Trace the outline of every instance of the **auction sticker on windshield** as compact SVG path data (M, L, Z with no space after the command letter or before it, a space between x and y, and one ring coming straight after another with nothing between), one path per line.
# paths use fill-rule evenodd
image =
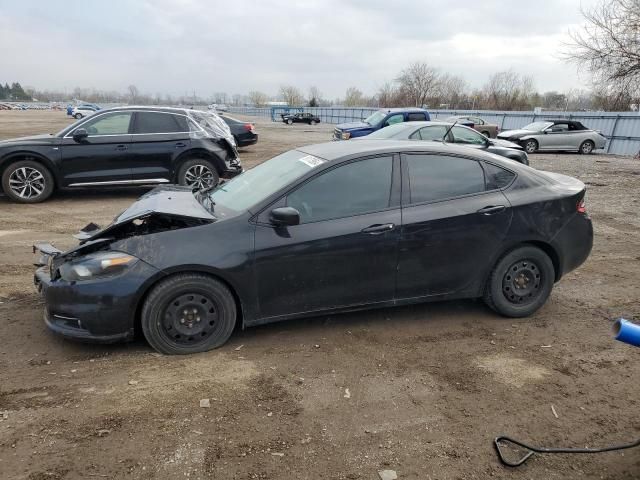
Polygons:
M313 168L325 163L325 160L315 157L311 155L307 155L303 157L298 160Z

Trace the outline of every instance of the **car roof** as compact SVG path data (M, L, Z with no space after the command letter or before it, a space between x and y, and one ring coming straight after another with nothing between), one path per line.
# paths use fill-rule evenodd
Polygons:
M345 159L349 157L365 156L388 153L418 152L431 153L443 153L456 154L475 157L479 159L487 159L493 162L498 161L511 168L513 161L463 146L438 142L385 139L376 140L344 141L333 141L324 143L309 145L297 148L298 151L321 158L330 162Z
M100 111L101 113L105 112L114 111L147 111L154 112L177 113L184 114L189 111L194 111L203 114L205 114L209 112L186 108L173 107L157 106L130 106L126 106L114 107L108 109L104 109Z
M387 108L379 109L379 111L388 112L386 113L399 112L413 112L411 111L420 112L426 112L427 110L422 108L416 107L397 107L393 108Z

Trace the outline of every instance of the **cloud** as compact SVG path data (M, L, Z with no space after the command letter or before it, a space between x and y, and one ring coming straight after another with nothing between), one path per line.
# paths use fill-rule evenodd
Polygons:
M565 39L569 27L580 22L579 0L540 0L536 2L472 1L433 0L420 2L413 0L307 0L299 3L288 0L245 1L163 0L93 2L52 0L33 7L26 2L5 2L0 17L0 81L14 81L40 88L72 88L76 86L123 90L130 84L136 84L141 91L209 95L214 92L243 93L253 89L276 93L280 84L293 84L303 89L316 84L329 99L342 95L347 87L354 85L371 94L382 84L397 77L401 69L413 60L426 61L446 71L465 77L470 85L480 87L491 73L510 68L533 77L539 90L563 90L581 83L573 67L565 65L558 57L561 40ZM582 0L587 7L596 0Z

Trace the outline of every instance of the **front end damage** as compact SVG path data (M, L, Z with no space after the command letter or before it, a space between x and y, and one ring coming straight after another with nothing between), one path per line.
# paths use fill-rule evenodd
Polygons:
M209 224L216 221L215 217L199 203L189 188L173 187L162 187L147 193L128 209L116 217L110 225L103 229L94 224L89 224L73 237L79 240L78 245L64 252L49 243L38 243L33 246L33 252L36 256L34 282L45 301L44 321L52 331L70 338L107 343L133 339L135 318L141 292L145 291L147 285L163 276L162 272L142 259L129 253L118 251L114 246L117 242L130 238Z

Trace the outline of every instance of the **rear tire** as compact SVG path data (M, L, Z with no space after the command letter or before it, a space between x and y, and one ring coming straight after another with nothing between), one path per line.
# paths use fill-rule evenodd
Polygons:
M489 132L487 131L482 131L481 133L488 138L491 138L491 136Z
M141 324L144 335L150 345L159 352L165 354L189 354L207 351L222 346L231 335L235 326L237 313L235 301L229 289L219 281L209 276L201 274L178 274L163 281L153 288L144 303L141 314Z
M488 306L499 314L508 317L525 317L532 314L544 305L552 290L555 278L555 272L552 261L543 251L536 247L528 245L515 248L508 252L499 259L492 271L485 287L483 299Z
M311 125L312 125L312 126L317 124L317 121L316 120L312 120L308 123Z
M77 114L73 115L76 120L80 120L79 119L83 118L83 115L79 113L75 113Z
M591 140L586 140L580 145L579 149L579 153L582 154L591 154L595 147L595 145Z
M531 154L536 152L538 148L538 143L535 139L531 139L524 142L522 143L523 147L527 154Z
M185 161L178 170L178 184L185 186L189 186L196 190L213 186L218 184L220 179L219 175L215 167L210 161L200 158L193 158Z
M11 200L21 203L38 203L43 201L50 197L54 190L54 178L50 171L42 164L32 160L23 160L11 164L6 168L2 176L2 188L4 192Z

